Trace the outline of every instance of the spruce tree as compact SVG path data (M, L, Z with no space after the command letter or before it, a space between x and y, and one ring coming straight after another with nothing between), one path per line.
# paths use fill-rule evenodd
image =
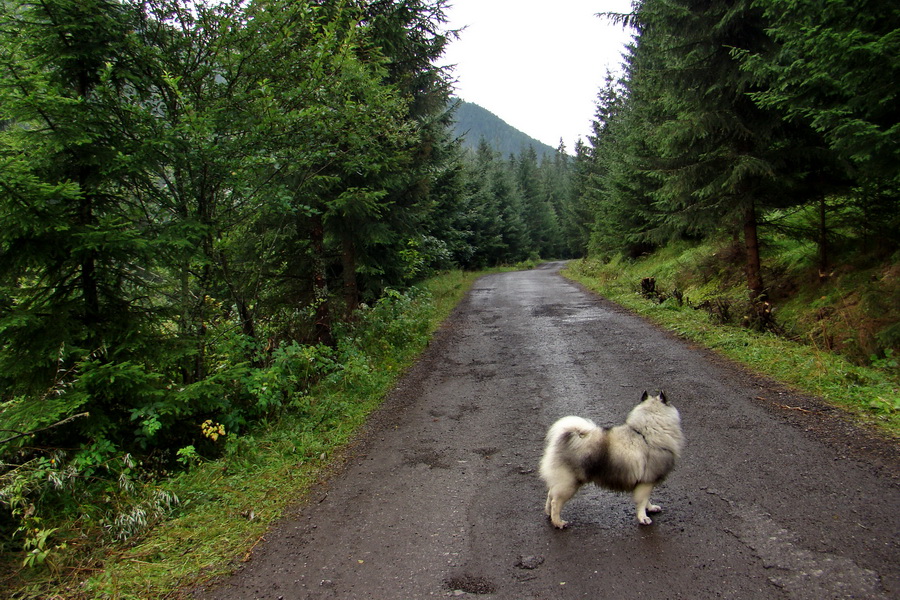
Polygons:
M564 143L562 139L551 159L545 159L542 164L542 182L545 196L556 217L557 229L552 249L549 256L568 257L578 254L578 250L572 241L577 225L573 205L572 176L572 165Z
M645 78L636 74L647 68L644 61L652 59L652 53L642 52L644 40L639 39L626 58L626 74L621 82L608 73L604 86L598 94L596 115L589 140L591 144L589 159L582 181L583 202L592 208L592 217L589 244L591 254L606 257L620 253L635 257L653 248L652 225L656 213L653 194L660 184L652 174L654 163L648 142L650 132L655 129L657 108L654 103L646 100L644 88L648 83Z
M523 202L523 216L531 243L530 254L536 257L550 257L557 251L559 239L559 226L557 216L546 194L546 188L543 184L536 152L533 146L529 146L525 151L515 158L516 179L522 194Z
M632 100L655 127L643 130L649 134L649 160L644 163L661 184L654 194L654 233L659 240L681 235L703 235L723 226L743 233L748 293L754 302L766 295L761 268L757 227L763 211L770 207L788 206L805 200L791 175L794 163L803 162L804 145L791 126L772 111L759 108L749 96L756 90L753 78L739 68L732 49L763 50L770 44L763 15L746 0L731 0L712 3L681 0L674 2L647 0L638 7L639 39L636 49L636 68L632 75Z
M383 82L392 87L406 104L402 119L412 132L408 159L403 168L392 169L392 176L382 182L384 193L383 204L393 207L378 218L384 226L379 235L370 237L358 251L360 272L365 278L363 285L371 293L377 293L385 286L405 283L406 261L401 257L409 255L409 244L417 245L420 232L427 229L429 216L435 204L430 194L439 179L435 176L448 168L453 168L458 156L450 131L452 116L450 101L451 82L449 69L437 64L447 45L457 33L446 29L447 0L361 0L362 22L366 29L367 39L385 60Z
M777 111L790 121L805 124L823 137L824 143L832 153L829 182L835 183L836 175L843 175L857 188L852 200L861 216L859 227L888 248L896 247L894 232L900 227L900 121L896 81L900 78L900 42L896 33L900 27L900 11L893 3L876 0L861 2L837 1L824 3L807 0L757 0L755 5L763 11L774 44L765 50L735 49L744 69L759 78L759 89L750 95L759 106ZM830 191L823 186L822 197Z
M588 255L592 223L594 215L591 199L593 188L592 184L593 158L589 147L580 138L575 144L575 156L573 161L572 184L572 194L568 213L565 220L567 224L567 238L571 247L576 255L584 256Z
M491 192L497 203L502 220L502 237L504 245L504 251L500 258L500 264L512 264L528 259L533 244L524 217L524 201L520 188L516 185L514 172L511 164L505 161L496 161L496 165L491 183Z
M5 299L0 306L0 384L4 399L29 397L34 421L16 423L23 429L55 420L78 410L90 410L91 418L79 420L75 426L101 433L127 422L127 405L143 402L140 395L153 392L155 375L144 359L158 347L153 277L156 241L149 230L145 212L136 200L139 187L148 181L133 161L143 152L134 137L132 116L140 111L147 90L143 59L134 34L140 22L132 5L111 0L49 0L37 3L0 3L0 66L3 82L0 91L0 114L6 123L0 131L0 254L0 290Z

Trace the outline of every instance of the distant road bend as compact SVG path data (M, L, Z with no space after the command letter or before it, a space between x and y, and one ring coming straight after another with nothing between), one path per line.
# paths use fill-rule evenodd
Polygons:
M900 598L900 463L895 445L865 434L813 399L798 396L673 337L561 277L558 262L530 271L488 275L481 278L361 435L342 469L291 517L280 521L234 575L186 593L201 599L413 599L468 595L517 600L571 598L765 599ZM664 508L650 527L636 524L631 498L586 486L564 509L568 530L555 531L543 514L545 492L536 472L546 429L558 417L574 413L608 426L622 421L643 391L662 388L681 412L687 443L683 459L653 498Z

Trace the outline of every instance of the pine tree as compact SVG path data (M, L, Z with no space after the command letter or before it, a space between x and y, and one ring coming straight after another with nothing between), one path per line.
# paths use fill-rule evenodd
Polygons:
M496 165L491 183L491 192L497 203L502 220L502 236L504 247L504 251L499 260L500 264L513 264L527 259L533 246L524 217L524 201L520 188L516 185L514 172L511 164L505 161L495 161Z
M593 158L590 147L579 138L575 146L575 155L573 163L572 182L572 195L569 207L569 213L566 217L567 229L566 235L571 248L577 256L587 256L589 252L592 223L594 219L593 204L591 200L593 193L593 187L591 182L593 167Z
M900 41L896 33L900 27L900 12L894 4L877 0L862 2L835 1L824 4L807 0L759 0L756 5L761 8L774 44L764 51L734 50L743 67L760 79L760 89L751 96L762 107L775 110L791 121L805 124L820 134L833 155L830 173L846 174L858 189L853 199L863 216L860 227L891 247L895 247L893 232L900 226L900 162L897 150L900 145L900 112L898 108L896 82L900 77Z
M546 196L546 188L542 185L541 172L538 164L536 151L533 146L529 146L527 150L515 158L516 179L522 194L523 202L523 217L531 243L530 252L534 257L548 257L554 254L559 244L559 231L558 218Z
M468 170L469 175L466 193L466 202L464 216L464 227L468 234L467 241L473 252L465 267L482 268L498 264L500 256L505 248L502 237L502 224L500 210L491 186L495 170L493 150L488 146L486 141L481 139L473 161Z
M565 144L561 139L552 159L543 161L542 166L542 182L545 196L556 217L557 223L557 230L553 246L548 256L571 257L579 253L573 238L578 227L573 205L572 168Z
M430 195L437 180L436 175L453 166L458 157L450 131L452 112L449 102L451 87L449 70L436 64L456 32L445 30L447 0L362 0L360 4L369 41L386 60L384 83L393 87L406 104L404 118L413 133L408 161L403 168L393 170L393 177L383 182L385 194L383 202L393 208L380 216L384 227L379 236L370 238L359 251L359 270L366 280L364 287L377 294L384 286L406 283L407 262L403 257L409 255L410 244L417 245L421 232L427 229L427 222L434 203Z
M768 207L788 206L802 201L790 176L792 163L802 162L802 147L793 129L774 112L761 109L750 99L754 80L740 69L731 52L735 48L758 50L770 45L761 13L746 0L729 0L711 4L686 0L675 2L647 0L637 10L640 32L632 81L632 100L654 126L649 132L649 170L661 183L655 192L656 232L658 240L679 235L703 235L724 225L743 233L746 256L747 284L752 302L765 295L760 262L757 227L760 213Z
M584 172L580 179L580 193L583 202L593 212L590 227L589 249L592 255L604 257L620 253L635 257L654 248L650 232L655 214L653 194L660 184L650 173L654 163L648 145L648 134L655 128L654 103L642 101L644 97L641 86L646 84L644 78L633 74L644 67L645 54L639 50L644 42L640 39L627 58L625 81L619 81L608 73L603 87L599 93L592 134L589 138L590 151L585 158Z
M131 5L110 0L49 0L38 3L0 3L0 67L4 84L0 88L0 112L7 121L0 131L0 252L0 290L5 299L0 305L0 379L4 400L16 395L37 399L24 407L33 409L35 421L21 424L23 429L60 418L82 408L91 409L91 418L79 420L78 427L103 432L116 417L127 422L126 405L153 391L155 377L143 360L156 349L159 338L154 326L158 309L151 295L156 243L136 195L147 180L133 162L143 151L134 138L132 116L141 112L147 84L135 34L139 19ZM77 372L79 385L51 398L45 392L65 373L70 387Z

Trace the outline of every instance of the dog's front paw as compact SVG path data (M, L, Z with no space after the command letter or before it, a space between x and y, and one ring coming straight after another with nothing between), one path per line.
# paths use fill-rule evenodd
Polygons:
M564 529L568 526L568 522L560 519L555 521L551 519L552 524L555 528L560 529Z
M642 525L651 525L653 522L651 518L645 515L639 515L637 518L638 522Z
M661 507L658 505L652 505L652 504L647 507L647 512L652 513L658 513L662 511Z

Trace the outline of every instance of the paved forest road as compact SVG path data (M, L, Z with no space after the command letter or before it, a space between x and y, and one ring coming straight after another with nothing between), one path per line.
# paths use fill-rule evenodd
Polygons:
M562 278L556 262L532 271L490 275L479 280L427 351L374 418L341 471L302 508L274 528L235 575L193 593L203 599L411 599L482 594L489 598L758 599L900 598L900 460L895 445L867 438L810 399L794 396L661 331ZM636 525L630 497L586 487L563 510L571 528L555 531L543 515L545 492L536 472L546 428L557 418L573 412L607 425L622 421L644 389L664 388L682 416L687 442L682 462L653 498L664 507L651 526Z

